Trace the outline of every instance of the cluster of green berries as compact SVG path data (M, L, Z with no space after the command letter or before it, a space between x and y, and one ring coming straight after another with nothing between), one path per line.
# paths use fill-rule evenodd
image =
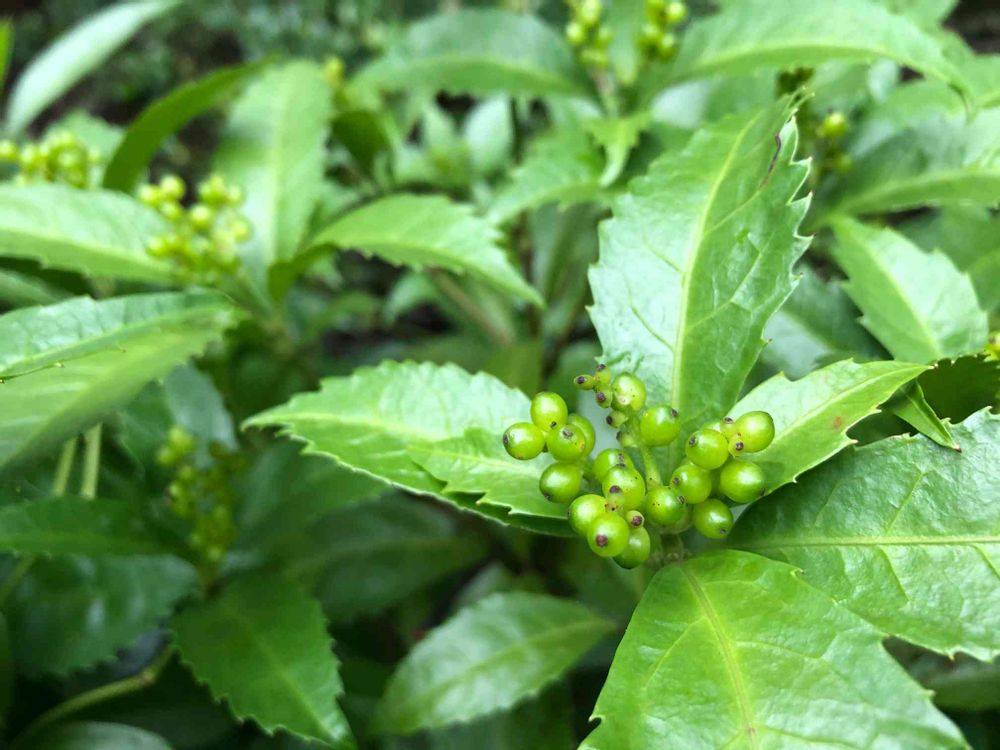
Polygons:
M338 56L331 56L326 59L323 68L323 73L326 80L331 89L335 91L339 89L343 84L345 80L346 67L343 59Z
M99 150L90 148L71 132L59 131L46 136L44 140L19 146L12 140L0 140L0 163L15 164L19 171L13 179L18 185L41 181L59 183L78 188L86 188L95 182L103 156Z
M674 30L688 18L688 8L685 3L678 0L646 0L645 5L646 20L642 27L638 40L639 48L648 60L669 60L676 54L678 47L678 38Z
M853 160L843 149L843 140L849 129L849 122L844 113L837 110L830 111L821 117L814 110L810 100L805 100L800 104L797 116L800 127L802 144L805 149L812 153L816 167L813 174L818 175L824 172L846 173L853 167ZM781 72L778 76L776 90L778 96L793 94L806 86L813 77L813 68L803 67Z
M571 17L565 28L566 39L576 51L581 62L586 66L601 69L607 68L609 63L608 49L613 38L612 30L602 23L603 7L600 0L567 0L570 10Z
M1000 330L998 330L990 333L987 339L987 342L985 350L988 358L995 360L1000 360Z
M232 487L233 476L245 468L242 456L217 443L211 443L208 447L209 460L207 465L199 465L196 453L197 441L184 427L173 425L168 433L167 440L157 453L157 462L162 466L173 470L173 477L167 488L167 503L171 512L191 525L188 542L192 549L212 565L219 563L236 535L233 513L236 497Z
M186 182L174 175L167 175L157 184L146 184L140 188L139 197L142 202L155 209L173 225L173 231L151 239L147 245L147 251L152 257L168 259L173 263L179 280L215 284L224 276L233 274L239 268L240 262L237 246L251 237L251 227L246 218L237 210L244 200L243 192L239 187L227 184L220 175L212 175L198 186L196 201L189 206L181 204L187 192Z
M663 483L651 448L669 445L680 437L681 425L678 412L666 403L646 406L647 390L641 379L629 372L613 377L609 368L601 363L593 374L576 376L574 383L581 389L593 391L597 405L610 410L605 422L616 430L621 448L609 448L589 459L597 438L595 428L584 416L569 413L564 399L552 392L538 393L531 402L531 421L512 424L502 436L507 453L518 460L530 460L547 451L555 460L541 475L538 486L545 499L568 506L567 516L573 530L586 539L593 553L612 558L624 568L634 568L650 557L651 540L647 527L647 519L667 533L679 534L692 526L708 538L723 539L732 528L733 514L723 497L735 504L752 503L765 493L764 470L744 457L769 447L775 435L774 424L770 414L759 410L709 423L690 435L685 444L685 459ZM645 475L640 473L626 449L637 449L644 463Z

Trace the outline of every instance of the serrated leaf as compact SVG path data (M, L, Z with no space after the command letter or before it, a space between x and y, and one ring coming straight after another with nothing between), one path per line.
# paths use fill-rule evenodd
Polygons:
M393 264L416 268L437 267L459 274L466 274L490 286L537 305L543 304L540 295L516 270L498 244L499 231L489 223L473 214L471 207L451 201L440 195L401 194L382 198L343 215L310 239L310 248L303 256L313 259L316 253L333 248L355 248Z
M539 476L550 462L540 457L530 461L519 461L509 457L496 433L474 428L466 431L464 435L439 442L414 445L408 451L411 458L435 477L446 484L442 492L482 494L477 503L505 508L511 515L533 516L561 521L566 519L566 507L543 499L538 487Z
M744 515L734 532L732 544L784 560L802 568L807 580L888 633L933 650L949 653L961 650L983 659L1000 654L1000 494L994 471L1000 460L1000 418L981 412L951 429L962 453L944 449L923 438L892 438L850 451Z
M918 379L902 396L900 400L890 405L889 410L897 416L941 446L957 450L961 448L955 441L948 426L934 411L926 399Z
M161 737L146 730L124 724L93 721L79 721L59 724L49 727L17 743L20 750L171 750L170 745Z
M489 204L487 216L496 225L505 224L522 212L551 203L573 203L600 200L603 196L600 184L602 165L600 157L590 141L577 129L564 129L543 137L533 143L526 158L514 171L506 184L500 188Z
M736 416L752 410L767 410L774 419L776 433L774 441L766 450L753 455L753 460L764 470L768 489L773 490L795 480L800 474L814 467L853 442L845 435L848 429L865 417L871 414L897 390L926 370L925 366L891 361L860 364L847 360L832 364L793 382L780 374L766 381L750 392L733 407L730 413Z
M110 411L127 402L147 383L194 355L219 336L232 321L231 307L222 296L206 293L164 293L121 297L102 301L79 297L49 307L20 309L0 317L0 412L5 415L0 427L0 470L47 450L104 417Z
M824 282L807 265L799 269L800 279L791 295L766 324L763 336L769 341L761 354L762 361L793 379L801 378L819 367L857 354L866 359L883 359L886 353L858 322L859 311L837 284Z
M650 584L626 631L593 714L602 722L581 746L589 750L643 750L705 747L755 750L765 748L870 748L877 744L927 750L966 747L959 730L931 706L929 697L881 647L882 633L798 578L792 567L743 552L729 551L697 557L662 569Z
M254 233L252 238L240 246L241 255L253 281L261 292L267 288L267 269L276 262L287 260L296 254L312 213L324 188L324 149L332 106L327 84L319 65L305 61L295 61L267 71L246 88L234 104L214 160L215 170L245 191L246 200L241 209L250 219Z
M161 556L111 556L89 557L62 556L49 559L38 559L12 594L4 608L8 622L13 650L20 671L33 677L49 673L64 674L89 667L112 658L117 650L130 646L142 635L153 629L172 610L176 603L194 591L198 583L197 573L189 564L175 557Z
M363 70L357 79L358 84L390 90L407 90L415 86L456 93L484 94L495 93L536 95L555 94L591 95L592 90L581 68L576 65L572 52L560 34L533 15L512 13L496 9L465 9L453 13L439 14L411 25L398 44L390 48L386 56Z
M610 624L577 603L544 595L517 592L493 595L469 607L433 631L410 652L391 679L372 722L381 733L404 733L465 721L513 706L558 678L610 630Z
M878 229L842 216L832 222L837 241L833 255L850 278L843 288L863 312L862 324L900 361L929 362L981 350L988 333L987 315L978 305L970 278L957 270L951 261L941 253L925 253L900 234L888 228Z
M305 533L291 538L271 552L284 574L303 583L321 602L329 618L336 622L352 621L363 615L375 615L439 580L473 565L485 556L487 548L482 538L462 533L454 520L434 509L400 497L341 508L328 514Z
M145 24L176 6L177 0L146 0L139 2L124 2L103 9L87 17L54 41L34 59L19 77L10 96L6 112L6 128L15 132L22 130L39 114L80 80L98 67Z
M326 625L319 604L291 583L275 577L253 576L235 580L219 597L194 605L173 618L172 629L181 657L199 681L206 684L216 699L225 699L238 719L253 719L270 734L280 729L339 748L354 746L349 726L336 702L343 690Z
M865 0L838 0L834 2L816 2L812 0L786 0L776 3L766 0L742 0L730 4L719 13L694 21L684 33L676 61L649 75L642 88L651 95L668 83L733 72L744 74L760 68L770 69L817 65L832 60L868 63L887 58L930 77L938 78L957 87L962 87L960 74L944 54L941 41L909 20Z
M584 127L591 136L604 150L606 157L606 164L600 180L601 187L606 187L612 184L620 175L632 150L637 144L642 133L649 127L651 119L650 113L643 111L624 117L605 117L584 121Z
M173 279L173 270L169 264L151 257L146 250L147 241L169 231L169 224L153 210L128 196L104 191L83 191L65 186L40 184L24 186L0 185L0 256L31 259L50 267L90 275L166 284Z
M126 555L167 553L173 550L144 521L141 506L135 501L99 499L88 501L73 497L65 497L14 503L0 507L0 551L33 554Z
M698 131L681 153L669 153L653 164L646 175L634 181L613 208L613 217L600 226L600 261L589 273L595 302L590 313L611 369L633 371L645 380L652 401L667 401L680 412L686 428L697 427L735 400L761 349L764 324L792 290L791 267L808 243L795 233L808 202L793 200L806 174L806 165L792 161L797 134L783 102L770 107L726 118Z
M259 65L241 65L218 70L196 81L184 84L148 106L132 121L105 168L103 186L108 189L130 192L142 177L164 140L181 129L191 120L234 95L250 76L259 71Z

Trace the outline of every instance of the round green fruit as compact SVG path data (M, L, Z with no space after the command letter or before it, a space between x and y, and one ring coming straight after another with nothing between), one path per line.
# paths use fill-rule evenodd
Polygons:
M668 488L663 486L653 488L647 494L645 503L647 516L655 523L662 526L671 526L683 520L686 512L686 505L675 492Z
M719 490L734 502L738 504L745 504L753 502L761 497L765 488L765 479L763 470L756 464L741 460L732 460L721 469L719 477Z
M641 379L630 373L623 373L615 378L612 384L612 394L615 407L622 410L638 411L645 405L646 397L646 388Z
M696 530L706 537L713 539L722 539L729 535L733 525L733 516L728 506L720 500L712 498L692 508L692 521Z
M546 432L566 424L568 416L568 410L564 399L556 393L543 391L535 395L530 405L530 414L532 422Z
M559 504L567 504L574 500L579 493L582 483L582 472L578 466L565 463L554 463L544 470L539 481L539 488L542 494L546 499Z
M622 553L628 545L630 533L630 528L625 519L615 513L605 512L591 523L587 531L587 541L592 551L602 557L614 557Z
M595 494L587 494L577 498L570 504L567 514L570 525L574 532L582 536L586 535L592 523L607 512L605 498Z
M566 424L576 427L583 436L586 442L586 454L589 454L593 449L596 442L596 433L593 424L585 417L579 414L570 414Z
M633 462L625 452L619 449L609 448L600 452L594 460L592 468L595 477L597 481L602 482L607 473L614 467L619 467L634 468Z
M545 445L545 436L541 429L532 423L522 422L511 425L505 432L503 436L503 444L509 455L518 460L529 460L538 456Z
M689 505L684 505L682 518L674 524L663 526L663 532L671 534L681 534L692 526L693 507Z
M632 569L644 563L649 557L651 544L649 535L645 527L639 526L630 529L626 548L615 557L615 562L620 566L626 569Z
M644 481L641 475L633 469L619 466L615 466L608 471L602 482L602 490L609 501L620 505L625 511L634 510L640 510L643 506L646 491Z
M566 424L549 432L545 444L551 454L556 461L571 462L576 460L587 454L587 443L586 439L578 427Z
M681 427L678 417L678 412L667 405L656 405L647 410L643 415L640 421L640 436L647 445L654 446L662 446L672 443L678 436Z
M764 411L752 411L741 416L736 422L736 431L741 437L744 445L743 452L754 453L764 450L772 443L775 435L775 428L773 420L770 414Z
M691 505L700 503L707 499L711 493L712 487L712 480L710 472L694 464L690 463L679 466L672 474L670 483L673 490L683 502Z
M639 527L644 525L645 519L642 513L636 510L630 510L625 513L625 521L632 527Z
M685 446L685 453L691 462L707 470L715 469L723 465L729 458L729 449L728 442L722 434L715 430L701 429L692 434Z

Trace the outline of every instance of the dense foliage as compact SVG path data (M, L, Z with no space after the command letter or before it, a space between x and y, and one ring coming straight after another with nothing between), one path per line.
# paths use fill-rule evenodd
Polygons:
M182 2L50 3L0 25L0 307L0 741L17 750L296 748L610 750L726 748L992 748L1000 733L1000 251L1000 56L972 50L985 37L954 0L569 0L565 2Z

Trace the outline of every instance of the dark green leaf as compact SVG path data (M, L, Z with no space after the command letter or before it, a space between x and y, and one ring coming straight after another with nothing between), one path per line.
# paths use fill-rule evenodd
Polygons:
M9 269L1 269L0 274L0 302L10 307L19 307L51 304L65 298L67 294L61 290L36 277Z
M943 422L926 400L924 393L917 381L902 395L899 401L891 404L889 408L891 412L908 423L922 434L933 440L941 446L957 450L959 447L952 436L947 424Z
M607 117L584 121L584 126L593 139L602 147L606 156L606 164L599 183L606 187L615 182L622 172L632 150L639 141L640 136L650 125L650 114L645 111L625 117Z
M976 411L996 404L1000 390L1000 361L991 360L983 355L961 357L954 360L943 360L935 364L934 368L922 374L918 380L928 402L937 414L954 422L962 421Z
M25 743L18 743L19 750L171 750L169 744L162 738L148 731L127 725L88 721L60 724L44 730L28 739Z
M933 691L935 704L941 708L962 711L983 711L1000 708L1000 662L985 663L969 658L960 657L956 660L948 660L925 653L910 670L925 687ZM929 669L922 665L927 659L933 662L935 668Z
M0 613L0 730L6 725L6 715L12 700L15 675L15 666L11 649L10 638L6 621L2 613Z

